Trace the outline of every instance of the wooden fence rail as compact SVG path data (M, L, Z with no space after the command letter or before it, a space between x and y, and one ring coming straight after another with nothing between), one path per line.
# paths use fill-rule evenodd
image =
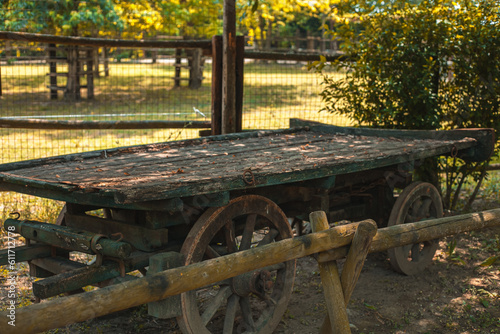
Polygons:
M92 129L111 129L115 130L122 129L176 129L182 128L199 129L206 129L211 127L210 121L163 121L159 120L155 121L82 121L52 120L30 119L22 119L0 118L0 128L36 129L53 130L72 130L83 129L87 130Z
M111 47L134 48L181 48L192 49L199 48L207 50L211 50L211 40L173 40L169 41L147 40L133 40L111 39L65 36L59 36L40 34L13 32L0 31L0 40L6 40L26 42L49 43L57 44L74 45L98 47Z

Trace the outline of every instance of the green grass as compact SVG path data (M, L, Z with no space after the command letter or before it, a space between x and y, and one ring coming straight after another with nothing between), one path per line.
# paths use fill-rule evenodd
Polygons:
M110 77L102 76L95 80L95 100L87 100L83 89L83 100L75 102L65 100L61 91L58 100L50 100L48 70L48 66L43 64L26 64L2 66L2 95L0 107L0 117L44 117L48 119L93 120L172 120L176 121L209 120L211 105L211 64L205 65L203 86L193 91L183 82L181 87L174 87L174 69L172 65L155 64L110 63ZM316 74L308 71L304 65L284 65L248 63L245 68L245 77L243 111L243 129L272 129L288 127L290 118L300 118L340 125L350 124L346 118L318 112L322 106L320 96L320 77ZM0 129L0 163L121 146L198 137L198 130L81 130L77 131ZM206 118L194 113L193 106L204 113ZM62 86L66 79L58 76L58 84ZM59 66L57 72L65 72L66 68ZM188 77L187 71L182 71L182 77ZM80 84L86 84L84 79Z

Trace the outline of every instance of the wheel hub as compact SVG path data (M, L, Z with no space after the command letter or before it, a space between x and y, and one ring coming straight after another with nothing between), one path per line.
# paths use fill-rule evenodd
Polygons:
M266 295L269 295L272 291L274 284L271 278L271 272L264 270L257 270L250 272L246 273L233 278L232 283L232 288L233 292L239 296L244 297L253 294L263 299L267 299Z

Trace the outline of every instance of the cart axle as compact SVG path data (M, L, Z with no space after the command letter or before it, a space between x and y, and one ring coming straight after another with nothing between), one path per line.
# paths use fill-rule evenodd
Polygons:
M123 259L128 258L132 251L132 246L125 242L116 241L109 239L106 235L92 233L85 231L65 226L60 226L52 224L34 221L23 221L15 219L7 219L4 224L4 229L21 235L25 238L34 240L72 251L77 251L89 254L96 254Z

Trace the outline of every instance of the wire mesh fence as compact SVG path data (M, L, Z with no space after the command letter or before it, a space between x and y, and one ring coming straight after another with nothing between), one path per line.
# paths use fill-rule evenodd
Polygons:
M247 60L245 64L243 110L243 129L267 129L288 128L290 118L298 118L338 125L349 125L350 121L345 118L320 111L323 105L320 95L322 79L318 74L308 70L307 62L299 61L273 61Z
M93 99L89 98L86 77L82 76L80 84L81 94L78 99L66 96L68 65L63 62L57 64L56 83L52 82L48 53L44 45L25 46L17 57L8 56L4 53L0 63L2 86L2 95L0 105L0 116L5 119L71 120L76 121L170 120L175 121L210 120L211 94L210 90L211 70L210 61L206 61L202 69L202 85L196 89L191 89L188 84L189 79L188 56L183 55L176 65L175 50L144 50L110 50L108 58L101 60L106 62L106 70L101 63L100 75L93 78ZM2 151L0 157L2 163L68 153L194 137L198 135L198 131L186 129L136 130L76 130L2 129L0 133ZM156 51L155 59L145 56ZM54 98L54 86L58 89Z
M211 120L211 57L204 57L201 61L201 84L196 88L190 87L190 56L185 54L178 55L174 49L108 49L105 57L100 57L100 65L95 67L93 79L93 97L89 98L87 76L81 76L79 98L65 96L68 85L68 65L64 60L64 47L58 56L57 69L53 71L49 47L45 44L12 42L7 48L4 40L0 57L0 70L2 86L0 114L3 119L74 120L120 121L127 120L141 121L154 120L183 121ZM243 112L243 129L271 129L288 127L289 118L300 118L342 125L348 124L347 120L324 113L318 113L322 106L319 94L321 88L319 75L307 70L306 62L247 60L245 64ZM0 129L1 157L1 163L107 148L197 137L200 131L191 129L81 130Z

